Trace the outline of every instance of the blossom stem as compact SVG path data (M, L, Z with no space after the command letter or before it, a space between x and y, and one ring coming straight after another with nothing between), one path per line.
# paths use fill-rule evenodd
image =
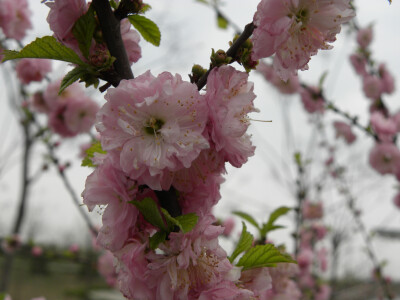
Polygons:
M114 67L116 72L120 77L114 76L115 77L111 83L116 87L122 79L133 79L134 77L130 65L128 57L122 38L120 30L120 22L115 16L111 8L110 4L108 0L94 0L92 3L98 17L104 40L109 50L111 55L116 58L114 63Z
M255 25L251 22L245 26L244 30L240 36L238 38L227 51L226 54L229 57L235 57L237 52L243 43L245 43L247 40L252 34L255 28ZM198 90L200 90L206 85L208 76L211 71L214 67L215 66L211 65L208 71L201 77L197 83Z

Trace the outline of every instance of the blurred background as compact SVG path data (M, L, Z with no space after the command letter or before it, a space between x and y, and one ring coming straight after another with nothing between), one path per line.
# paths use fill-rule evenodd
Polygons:
M329 271L324 274L327 280L334 277L346 283L341 287L344 292L336 299L366 299L365 292L370 282L373 266L368 260L363 237L336 186L328 178L323 164L330 156L320 145L324 138L333 141L338 164L346 168L346 179L373 245L380 262L385 262L384 273L395 283L400 281L400 211L392 202L397 189L395 179L378 175L368 165L368 155L374 141L356 128L357 141L351 147L334 138L332 121L344 119L327 110L322 121L317 121L303 109L299 95L283 96L258 73L252 72L250 76L256 96L255 105L261 111L251 117L258 120L272 120L271 123L253 121L249 129L256 147L256 154L240 170L230 167L221 191L222 197L215 210L215 215L222 220L232 217L231 211L239 210L251 214L258 221L265 222L272 211L280 206L296 207L298 171L294 158L295 153L300 153L307 164L307 171L304 180L310 188L310 197L324 202L324 222L330 230L323 244L333 255L333 244L339 240L335 260L329 255ZM10 293L14 300L23 300L43 295L48 299L120 299L120 295L103 291L108 287L106 280L97 273L98 258L103 254L94 245L93 238L79 210L83 211L97 227L101 225L101 209L89 214L85 206L77 207L55 168L48 163L47 151L43 145L37 144L33 149L31 172L38 175L31 187L19 240L23 245L15 261L10 286ZM181 74L186 81L194 63L208 67L211 49L227 49L235 31L230 27L224 29L218 28L216 11L197 1L172 0L168 1L149 1L152 8L146 15L158 25L162 34L161 44L158 48L142 40L142 57L132 68L136 76L150 69L154 76L164 71ZM17 88L15 75L11 71L11 65L7 63L0 66L0 139L0 237L4 240L9 237L17 213L21 184L21 162L23 139L18 117L10 103ZM332 50L319 52L310 62L310 70L299 73L301 80L311 85L317 84L323 73L328 72L324 83L325 95L341 109L359 117L360 124L368 124L368 102L363 95L361 82L351 67L348 56L356 49L355 36L344 26ZM354 0L357 11L357 22L363 27L373 24L374 37L372 48L374 59L386 63L397 83L400 78L400 36L395 30L400 27L400 3L394 0L391 5L385 0ZM61 140L55 151L62 164L68 165L65 173L80 201L86 178L91 172L90 168L81 167L80 146L91 141L89 136L80 136ZM220 4L220 10L241 28L251 21L259 0L227 0ZM51 35L46 19L49 8L38 0L30 0L33 28L22 43L26 44L40 36ZM269 239L278 244L285 244L289 252L293 251L294 213L288 213L279 222L287 228L272 233ZM50 78L56 80L70 68L66 64L54 62ZM398 88L393 94L384 99L392 112L400 109ZM103 95L90 88L87 93L100 104L104 103ZM233 217L236 224L232 235L235 239L241 232L240 218ZM222 239L222 243L229 253L233 246L232 239ZM33 93L45 84L31 84L29 88ZM33 254L34 245L42 249L42 253ZM365 293L359 297L357 287ZM322 190L316 187L324 181ZM42 173L43 165L49 168Z

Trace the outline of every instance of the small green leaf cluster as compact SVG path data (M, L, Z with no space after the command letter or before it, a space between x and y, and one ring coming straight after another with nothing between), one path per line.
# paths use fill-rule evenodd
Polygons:
M239 48L236 53L236 57L234 59L245 68L246 72L250 72L252 70L256 69L257 64L258 66L258 60L254 61L251 57L252 50L253 48L253 44L251 40L247 39ZM238 39L239 35L236 35L233 40L230 44L232 46L234 42Z
M176 217L172 217L166 209L160 208L152 198L148 197L140 201L133 200L128 203L134 204L143 216L145 220L151 224L159 229L159 231L149 238L149 245L152 250L157 249L158 245L166 240L170 232L180 231L184 233L190 232L194 228L198 221L198 216L193 213L182 215Z
M247 228L244 222L242 222L243 229L237 245L229 259L232 264L236 258L241 254L244 253L235 266L241 267L245 270L254 268L265 267L274 267L278 263L296 263L296 261L292 259L290 255L283 253L271 244L257 245L253 247L254 241L252 234L247 231Z
M223 50L221 50L221 49L215 52L214 48L213 50L212 48L212 53L210 57L211 61L211 65L214 67L218 67L222 65L228 64L232 61L232 57L227 56L226 52Z
M94 157L94 153L106 154L107 152L102 149L100 141L96 141L85 151L87 155L86 156L82 161L81 166L88 167L96 167L93 163L92 158Z
M234 212L234 214L240 217L245 220L251 224L258 230L260 238L260 241L265 241L267 238L267 234L272 231L283 228L285 227L281 225L276 225L275 223L278 218L288 213L291 209L292 208L286 207L279 207L271 213L269 218L267 222L259 225L255 219L247 213L238 211Z

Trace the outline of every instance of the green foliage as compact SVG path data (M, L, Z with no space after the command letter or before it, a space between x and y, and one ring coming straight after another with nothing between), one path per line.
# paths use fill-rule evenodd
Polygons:
M242 222L242 232L237 245L231 256L229 257L229 261L232 263L238 255L239 255L243 252L248 251L251 247L253 243L253 236L247 230L246 226L244 222Z
M323 86L323 85L328 74L328 71L325 71L321 76L319 80L319 85L318 85L321 90L322 90Z
M260 231L260 234L262 238L266 239L267 233L274 230L282 228L284 228L284 226L274 224L277 219L283 215L284 215L290 211L292 209L288 207L280 207L271 213L271 214L267 223L264 223Z
M296 263L296 261L291 258L288 254L282 253L272 244L267 244L265 245L258 245L246 252L240 259L236 266L243 267L243 270L262 267L272 267L276 266L276 263Z
M0 300L4 300L6 296L6 294L4 293L0 293Z
M149 239L149 244L151 249L156 249L160 243L164 242L170 233L174 231L178 227L184 234L190 231L194 228L198 221L198 217L196 214L192 213L187 214L176 217L172 217L165 208L159 208L156 202L151 198L148 197L140 201L133 200L128 202L136 206L145 219L147 221L154 226L161 229Z
M110 4L113 9L116 10L118 6L118 5L114 0L110 0Z
M243 212L237 211L236 211L232 213L240 217L248 222L254 226L258 229L260 230L260 228L258 224L254 218L248 214Z
M94 157L94 153L106 154L107 152L102 149L101 144L99 141L92 143L91 147L86 150L86 156L83 160L81 166L93 167L97 167L93 164L92 159Z
M217 17L217 24L219 28L223 29L227 29L228 27L228 22L222 15L218 14Z
M96 22L94 14L94 10L91 5L87 12L78 19L75 23L72 29L72 33L78 42L79 48L84 56L84 57L89 58L89 52L93 36L96 26Z
M167 237L167 233L164 231L158 231L160 232L156 232L154 235L149 238L149 245L152 250L155 250L158 246L161 243L165 241Z
M143 4L142 8L140 9L139 13L142 14L148 11L152 8L149 4Z
M68 86L72 84L76 81L80 80L85 82L87 87L93 84L96 89L99 83L99 79L96 77L95 73L91 72L91 68L78 66L66 74L63 79L60 87L59 94L61 94Z
M294 157L295 161L298 166L302 166L302 157L300 152L296 152L294 155Z
M209 5L209 2L206 0L196 0L196 1L204 4Z
M167 231L167 227L160 212L156 203L152 198L148 197L147 197L140 201L133 200L128 202L136 206L147 222L148 222L154 226L161 229L163 231Z
M32 58L51 59L63 61L71 63L78 65L86 65L75 52L71 49L63 45L57 41L54 37L50 36L46 36L37 39L26 46L20 51L8 50L3 50L4 57L3 61L24 58Z
M161 37L161 33L158 27L154 22L147 18L143 16L139 15L129 15L128 18L131 24L135 27L145 40L156 46L160 46Z

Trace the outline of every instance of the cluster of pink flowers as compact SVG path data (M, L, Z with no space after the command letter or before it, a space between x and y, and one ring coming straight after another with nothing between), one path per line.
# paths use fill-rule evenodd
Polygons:
M111 57L105 44L100 38L93 39L90 49L89 57L85 58L81 51L77 40L72 31L76 21L88 11L89 6L86 2L86 0L73 0L69 1L59 0L50 1L46 2L50 9L47 19L51 30L54 32L54 36L62 43L73 50L80 55L83 60L88 59L89 63L97 66L101 66L105 63L108 62ZM139 45L140 37L138 33L132 28L128 20L124 19L121 23L121 33L125 48L128 54L128 58L131 63L136 62L141 58L141 49Z
M224 164L228 162L238 168L255 152L247 131L249 124L248 113L257 111L253 105L253 84L247 81L248 75L229 66L222 66L210 72L206 94L200 94L196 85L183 81L180 76L164 72L156 77L147 72L131 80L123 80L117 88L109 89L105 97L107 102L100 110L96 127L100 134L101 146L108 153L97 161L98 165L95 171L88 177L83 195L84 202L91 211L96 205L105 205L103 224L99 232L98 243L113 253L117 260L119 288L128 299L235 299L241 297L249 298L260 292L259 284L252 291L249 277L230 263L225 252L218 244L218 237L224 233L224 228L213 224L217 221L211 214L211 208L220 200L219 188L225 172ZM194 213L199 217L197 225L189 233L171 232L166 240L159 245L157 251L151 250L148 240L159 230L147 221L137 208L129 202L133 200L140 201L149 197L162 206L156 194L162 190L167 191L172 189L177 190L177 198L183 214Z
M32 82L39 82L43 80L47 73L51 72L51 61L42 59L32 59L27 58L19 60L15 68L16 68L16 72L19 79L22 84L28 84Z
M27 0L0 0L0 27L2 31L7 38L18 40L22 40L25 36L27 30L32 28L32 25L30 19L31 12L30 11L27 4Z
M311 56L316 54L319 49L325 50L333 47L327 43L335 42L336 34L340 32L342 24L349 21L355 14L351 8L348 0L319 1L311 0L262 0L258 6L254 19L255 28L252 39L254 44L254 50L252 58L256 60L275 54L273 65L275 69L281 78L286 81L291 74L295 74L299 69L304 70L308 69L308 63Z
M74 83L67 88L60 94L58 94L61 82L60 80L49 84L44 92L36 92L30 99L30 104L33 110L44 113L48 116L48 125L52 131L64 137L72 137L78 134L90 131L94 123L96 115L99 109L99 105L85 94L85 92L78 83Z
M352 131L352 130L351 126L344 122L339 121L335 121L333 124L334 127L336 132L336 138L340 138L341 137L345 140L347 144L351 144L356 140L356 136Z

